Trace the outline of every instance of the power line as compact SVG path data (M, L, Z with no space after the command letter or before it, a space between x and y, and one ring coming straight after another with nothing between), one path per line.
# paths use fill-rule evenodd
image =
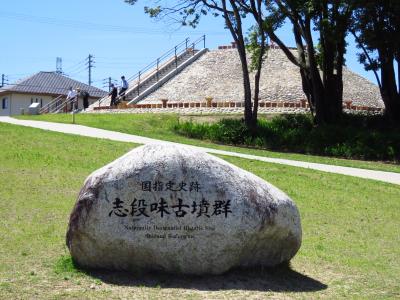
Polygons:
M111 91L111 85L113 84L117 84L118 81L117 80L110 77L103 79L103 86L101 87L106 88L108 88L109 92Z
M68 72L64 72L64 75L68 75L69 76L79 74L85 71L86 70L86 66L81 66L80 68L73 71Z
M108 57L98 56L96 57L102 61L109 62L113 62L124 61L122 62L131 61L139 61L148 60L154 58L151 56L139 56L135 55L134 57L130 56L131 57Z
M75 75L80 74L88 69L87 68L86 66L85 66L80 67L82 68L77 69L77 70L72 72L64 73L64 75L69 76L69 77Z
M97 59L96 63L103 65L126 65L130 64L130 65L134 64L143 63L143 60L132 61L122 62L105 62L100 60L99 62Z
M59 19L50 17L36 16L18 13L14 13L10 12L0 11L0 16L17 20L21 21L37 23L69 27L82 29L86 29L100 31L120 32L125 33L143 34L150 35L150 34L157 35L164 35L167 33L165 29L159 30L151 29L143 27L115 26L115 25L94 23L81 21L63 19ZM176 32L176 31L172 34L179 35L198 34L194 31ZM226 35L226 32L210 31L205 32L209 35Z
M80 68L80 67L85 65L86 59L86 58L82 60L71 66L66 68L67 72L71 72L72 70Z
M117 67L111 66L101 66L101 69L115 69L119 70L124 69L128 70L129 69L134 69L138 68L132 65L129 66L115 66ZM141 65L136 65L139 66Z
M95 61L94 60L94 55L90 54L89 54L87 58L77 64L73 67L69 69L65 75L68 76L76 75L81 73L86 70L88 70L88 85L91 86L93 82L92 79L92 70L95 66L94 65Z

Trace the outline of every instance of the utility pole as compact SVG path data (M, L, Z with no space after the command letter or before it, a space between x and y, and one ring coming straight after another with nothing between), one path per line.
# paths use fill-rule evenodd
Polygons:
M93 63L94 65L94 56L90 54L89 55L87 59L88 59L87 65L88 63L88 85L91 86L92 82L92 68L94 67Z
M111 84L116 84L117 81L111 77L109 77L104 79L103 80L103 88L104 88L108 87L109 93L111 90Z
M7 79L5 74L2 74L1 79L1 84L0 88L1 88L7 83L8 79Z

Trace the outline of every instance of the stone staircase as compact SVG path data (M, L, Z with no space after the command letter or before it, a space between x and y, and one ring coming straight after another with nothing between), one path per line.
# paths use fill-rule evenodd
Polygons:
M123 98L130 104L134 104L138 102L161 86L167 81L175 76L185 68L196 60L209 50L207 48L199 49L194 48L201 43L205 47L205 35L202 38L189 45L189 38L179 44L144 68L135 75L128 79L129 87ZM111 102L111 96L106 96L91 105L88 109L93 109L96 107L109 107Z

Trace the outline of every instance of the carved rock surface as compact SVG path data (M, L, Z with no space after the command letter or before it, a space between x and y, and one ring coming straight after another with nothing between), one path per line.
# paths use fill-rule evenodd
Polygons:
M67 245L75 262L84 267L136 271L160 270L173 273L196 274L220 274L234 267L259 266L273 266L289 260L296 254L301 244L301 228L299 212L293 201L280 190L258 177L223 160L192 148L163 144L152 144L139 147L91 174L86 180L71 215L67 233Z

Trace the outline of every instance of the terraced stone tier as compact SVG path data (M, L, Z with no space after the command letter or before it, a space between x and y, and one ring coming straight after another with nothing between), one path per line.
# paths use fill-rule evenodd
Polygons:
M242 83L242 76L240 60L236 48L210 51L144 99L138 103L161 103L161 99L166 99L170 102L185 101L204 101L205 97L212 96L214 101L243 101L244 97ZM266 60L261 77L260 88L260 101L298 101L305 98L301 85L301 80L298 68L291 63L280 49L271 49ZM378 87L366 79L345 68L343 72L344 80L344 101L352 101L352 105L384 108L381 98ZM254 85L254 76L251 76L251 84Z

